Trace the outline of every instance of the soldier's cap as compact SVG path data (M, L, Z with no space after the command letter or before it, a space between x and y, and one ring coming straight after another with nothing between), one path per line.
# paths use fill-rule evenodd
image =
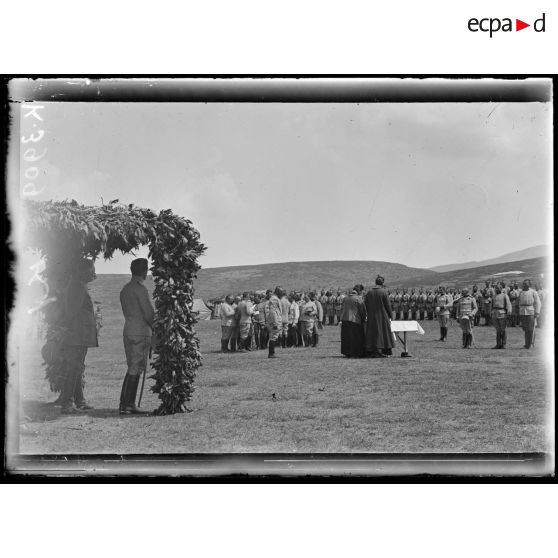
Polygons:
M469 293L469 289L467 288L463 288L461 291L462 294L464 295L468 295Z
M148 270L148 260L144 258L136 258L131 263L130 268L132 275L140 275L144 273Z

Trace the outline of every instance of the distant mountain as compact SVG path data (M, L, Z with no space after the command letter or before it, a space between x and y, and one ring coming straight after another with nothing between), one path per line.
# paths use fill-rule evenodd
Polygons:
M530 259L547 256L549 249L547 245L538 245L533 247L508 253L498 257L480 261L472 261L456 264L448 264L429 268L430 271L441 272L445 272L464 269L476 268L489 265Z
M512 280L517 280L518 283L527 278L536 283L542 281L541 274L548 273L549 258L545 257L535 258L482 266L471 268L444 272L437 275L438 284L449 286L463 287L465 286L470 287L476 283L478 286L484 285L484 281L488 279L504 280L507 284ZM405 281L403 286L416 286L419 284L411 280Z
M374 261L319 261L317 262L294 262L202 269L199 273L195 285L196 296L206 299L223 295L227 293L234 293L271 288L280 285L289 289L346 289L357 283L372 285L378 273L384 276L387 284L394 286L411 279L419 284L436 284L438 274L429 270L408 267L397 263Z

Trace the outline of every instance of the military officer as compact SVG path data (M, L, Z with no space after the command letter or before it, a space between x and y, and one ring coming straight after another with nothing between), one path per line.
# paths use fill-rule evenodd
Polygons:
M322 290L319 298L319 302L321 303L323 314L322 322L322 326L326 325L327 311L328 297L324 291Z
M470 295L468 287L461 290L461 296L458 300L456 307L456 318L461 326L463 339L463 348L471 348L473 337L472 333L474 316L478 311L477 304L475 298Z
M433 320L434 306L435 300L435 296L430 288L427 292L426 301L426 311L428 320Z
M401 319L401 294L398 288L395 292L395 296L393 298L393 312L396 321Z
M412 289L410 296L410 303L411 319L415 321L416 321L417 317L418 305L418 295L415 290L416 289Z
M329 325L334 325L335 313L335 304L336 296L328 290L326 294L327 296L326 312L327 316Z
M446 293L446 289L442 286L439 286L438 293L435 299L435 306L440 328L440 333L441 335L439 341L446 342L450 310L453 304L453 297L448 293Z
M512 306L508 295L500 284L495 290L495 294L492 305L492 322L496 330L496 346L492 349L504 349L506 345L506 328L508 317L512 311Z
M79 261L76 269L64 294L63 303L66 332L62 343L61 354L61 360L65 375L65 379L59 400L62 414L72 414L78 411L85 411L93 408L85 400L83 390L84 382L85 360L89 347L98 347L97 329L93 304L86 285L96 278L95 268L92 260L84 259Z
M392 309L392 314L390 317L392 320L396 320L395 303L395 293L391 291L388 291L388 299L390 303L390 305Z
M517 283L514 282L511 286L509 293L509 298L511 303L512 309L511 313L509 317L509 325L512 327L516 327L519 323L519 289Z
M122 386L119 410L120 414L146 414L147 412L139 409L135 402L141 374L146 370L150 352L152 337L152 327L155 315L154 309L151 303L147 289L144 284L148 270L148 260L143 258L139 258L132 261L130 268L132 275L130 282L125 285L120 293L120 301L125 320L123 338L127 364L127 372Z
M422 322L425 319L426 303L427 296L422 288L419 290L418 299L418 306L419 318Z
M280 299L283 293L282 287L277 286L274 292L269 298L266 317L267 321L266 320L267 329L269 334L268 353L268 358L276 358L275 351L275 347L282 329L282 309Z
M524 331L525 339L524 349L530 349L533 343L536 320L539 317L541 309L541 303L537 291L531 288L531 283L529 280L525 280L522 285L522 289L519 294L518 300L519 304L519 314L521 326Z
M240 352L251 350L252 334L252 317L255 311L255 307L250 298L250 294L244 291L242 299L238 304L239 324L239 339L240 337L239 348Z
M337 320L337 326L341 322L341 318L342 312L343 301L345 297L346 296L341 293L341 290L337 290L337 295L335 301L335 313Z
M400 309L402 314L402 320L408 320L409 318L410 300L410 296L406 288L405 288L401 297L400 305Z

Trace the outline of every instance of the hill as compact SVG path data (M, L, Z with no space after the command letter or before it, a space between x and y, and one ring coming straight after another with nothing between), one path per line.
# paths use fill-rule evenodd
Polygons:
M547 257L537 257L518 261L488 265L473 268L451 271L438 274L439 284L461 286L471 286L476 283L480 285L487 279L492 278L502 279L507 283L511 280L516 280L520 283L523 279L528 278L535 282L539 282L541 278L541 274L546 274L548 270L548 264L549 262Z
M480 261L471 261L462 263L442 265L429 268L430 271L435 271L440 273L458 270L482 267L497 264L519 261L548 256L549 248L547 245L539 245L529 248L504 254L498 257Z
M436 284L438 274L428 270L408 267L404 265L390 262L370 261L318 261L316 262L293 262L201 269L195 282L196 296L206 299L230 293L271 288L277 285L281 285L288 289L327 288L347 288L357 283L372 285L377 274L382 274L390 285L398 285L407 280L411 280L416 284Z

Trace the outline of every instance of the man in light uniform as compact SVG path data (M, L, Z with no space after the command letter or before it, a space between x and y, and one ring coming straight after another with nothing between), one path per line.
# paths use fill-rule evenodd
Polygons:
M311 300L309 295L304 295L304 302L301 308L300 315L300 319L303 343L304 347L310 347L314 330L314 323L317 316L317 308L315 303Z
M438 290L438 294L435 299L435 306L440 328L441 336L439 340L445 342L447 335L450 311L453 304L453 299L451 295L447 294L444 287L440 286Z
M409 318L410 302L410 296L407 290L408 289L404 289L401 298L400 307L402 314L402 320L408 320Z
M411 319L415 321L416 321L417 317L418 305L418 296L413 287L410 297L410 307Z
M529 350L533 343L536 320L539 316L541 309L541 304L539 296L535 290L531 288L531 284L529 280L525 280L522 285L522 289L519 294L518 300L519 304L519 314L521 326L524 331L525 339L524 348Z
M427 292L426 299L426 311L428 320L433 320L435 297L435 295L431 292L433 291L429 289Z
M220 312L222 336L221 337L221 352L226 353L236 351L236 338L233 338L233 333L235 336L235 329L234 322L235 310L233 306L233 299L232 295L227 295L224 302L221 305ZM229 342L231 347L229 350Z
M468 287L461 290L461 296L458 300L456 307L456 317L462 329L462 334L463 348L471 348L473 337L472 333L474 316L478 311L477 304L475 298L470 295Z
M244 292L242 299L238 304L238 311L239 317L238 322L240 342L240 352L251 350L252 332L252 319L255 309L248 292Z
M341 318L342 310L344 295L342 294L340 290L339 291L338 289L337 294L335 301L335 312L337 320L337 326L341 322Z
M120 414L147 414L136 406L135 401L140 378L147 366L151 345L152 327L155 315L154 309L151 303L147 289L144 284L148 270L148 259L140 258L132 261L131 266L132 279L123 288L120 293L120 301L125 320L123 336L127 365L127 372L122 387L119 410Z
M496 346L492 349L504 349L506 345L506 328L508 317L512 311L512 306L508 295L501 285L496 287L492 307L492 322L496 330Z
M281 333L279 338L279 342L282 348L286 347L288 335L289 327L289 316L290 302L287 296L286 290L282 290L280 298L281 309L282 313L282 328Z
M298 347L298 332L299 310L299 306L295 299L295 294L292 292L289 298L290 305L289 310L289 318L288 331L287 346L292 347Z
M388 291L388 300L389 300L392 311L392 315L390 317L393 321L397 319L395 315L395 303L394 305L395 299L395 293L389 290Z
M309 296L311 301L316 305L317 312L312 335L312 346L315 347L319 344L319 329L322 329L323 313L323 308L320 302L317 298L315 293L311 292Z
M393 313L395 317L396 322L397 321L401 319L401 301L402 295L399 290L396 290L396 292L394 298Z
M511 286L509 294L509 298L511 303L512 309L511 313L509 317L509 323L510 327L516 327L519 323L519 289L515 281Z
M270 296L267 307L266 319L266 323L269 336L268 351L268 358L276 358L275 351L275 347L282 330L282 311L280 299L279 297L283 294L281 287L277 286L273 294Z

